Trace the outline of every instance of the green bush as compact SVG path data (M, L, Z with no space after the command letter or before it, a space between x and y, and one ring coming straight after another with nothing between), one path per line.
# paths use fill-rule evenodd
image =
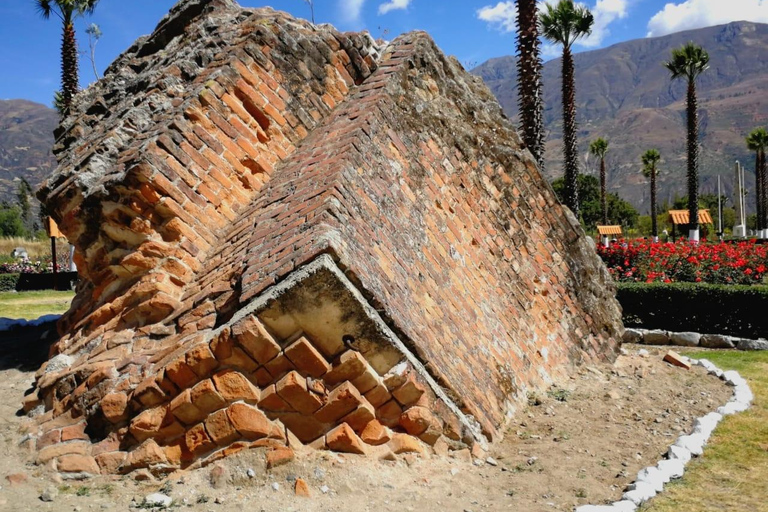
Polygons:
M0 274L0 292L5 291L14 291L20 276L20 274L16 273L12 273L8 274Z
M768 286L742 285L713 285L697 283L617 283L618 290L617 297L622 306L625 326L676 331L688 331L711 334L722 334L750 338L768 337Z

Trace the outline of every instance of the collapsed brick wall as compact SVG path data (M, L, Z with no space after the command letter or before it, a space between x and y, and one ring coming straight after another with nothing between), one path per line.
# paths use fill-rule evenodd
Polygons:
M112 65L103 80L77 97L75 110L58 132L59 168L39 193L77 250L78 266L85 277L72 308L59 324L63 334L24 405L33 414L38 460L65 472L127 472L146 467L158 473L202 465L247 447L308 446L388 457L408 451L458 449L496 437L525 390L545 387L580 362L613 357L620 316L609 278L577 224L560 205L489 92L436 48L423 32L401 36L384 50L364 34L340 34L328 27L316 27L268 9L244 10L229 0L186 0L175 7L150 37L141 39Z

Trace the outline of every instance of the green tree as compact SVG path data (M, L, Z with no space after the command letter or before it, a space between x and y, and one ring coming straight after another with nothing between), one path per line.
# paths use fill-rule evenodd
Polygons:
M768 217L766 214L766 202L768 194L768 178L766 175L766 159L765 152L768 145L768 131L762 127L753 129L746 139L746 144L748 149L755 152L755 175L756 185L755 189L757 214L756 218L757 228L758 231L768 228Z
M74 20L78 17L92 14L99 0L35 0L36 5L43 18L49 19L52 13L61 20L63 27L61 51L61 73L62 87L61 91L63 112L67 113L71 105L72 99L79 89L78 52L74 24Z
M27 229L31 228L32 218L32 208L30 200L33 191L26 179L22 178L17 188L17 200L23 224Z
M589 150L592 155L600 159L600 199L602 218L602 225L608 225L608 219L606 195L606 176L605 157L607 153L609 144L604 138L598 138L591 143Z
M518 103L520 115L520 130L523 141L534 157L543 172L544 166L545 133L543 122L543 93L541 80L543 64L540 53L540 45L537 0L517 0L517 45L518 95Z
M648 149L642 156L643 170L643 174L645 177L650 179L651 195L651 207L650 216L652 224L652 235L656 241L658 238L657 205L657 197L656 193L657 189L657 184L656 180L657 176L657 165L661 158L660 153L655 149Z
M690 225L689 237L697 241L699 237L698 206L698 167L699 139L696 85L696 78L709 68L709 54L700 46L690 42L680 48L672 51L670 60L663 64L670 71L672 80L679 79L687 79L687 95L686 99L687 115L687 173L689 202L688 206Z
M20 237L25 236L26 232L22 220L20 210L18 206L11 206L4 202L0 207L0 236L5 237Z
M542 33L548 40L563 46L562 63L562 92L565 186L564 204L569 207L578 218L579 214L578 175L578 148L576 132L576 118L574 64L571 49L575 41L590 34L594 21L594 17L586 7L574 4L573 0L560 0L556 6L547 4L547 10L541 15L540 20Z
M581 174L578 178L578 191L581 202L580 219L586 231L594 231L597 225L601 223L602 217L599 182L597 178L593 176ZM620 225L626 229L633 228L637 225L639 213L632 205L615 194L609 192L606 197L608 216L615 224ZM563 202L566 187L564 178L559 178L552 182L552 186L558 198Z

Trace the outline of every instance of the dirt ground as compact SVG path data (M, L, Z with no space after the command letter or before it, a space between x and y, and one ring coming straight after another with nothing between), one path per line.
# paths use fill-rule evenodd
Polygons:
M319 452L300 454L294 462L267 472L263 452L253 451L232 457L215 471L212 467L171 477L165 482L136 482L130 477L100 477L82 482L67 482L28 462L29 454L18 447L21 418L17 413L24 391L29 388L38 364L44 359L48 340L30 341L30 333L21 338L0 333L0 511L134 511L147 495L162 490L174 500L173 506L192 511L378 511L480 511L485 510L570 511L579 504L596 504L616 500L640 469L657 461L680 433L690 431L693 420L727 402L732 390L699 367L687 371L662 362L663 349L651 350L645 358L637 354L639 347L626 346L627 353L613 366L589 367L543 396L529 396L530 405L517 414L503 441L493 446L486 461L431 456L428 460L407 456L395 462L372 461L355 456ZM294 481L299 476L309 484L310 499L294 495ZM44 490L52 491L54 501L44 502L39 498ZM7 475L26 475L23 483L10 483ZM45 328L38 329L32 337L41 338Z

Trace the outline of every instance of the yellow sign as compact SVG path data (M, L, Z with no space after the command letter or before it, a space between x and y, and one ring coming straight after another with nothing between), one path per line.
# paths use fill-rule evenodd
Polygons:
M50 237L61 238L66 238L64 234L60 231L58 226L56 222L50 217L46 217L45 224L45 228L47 232Z

